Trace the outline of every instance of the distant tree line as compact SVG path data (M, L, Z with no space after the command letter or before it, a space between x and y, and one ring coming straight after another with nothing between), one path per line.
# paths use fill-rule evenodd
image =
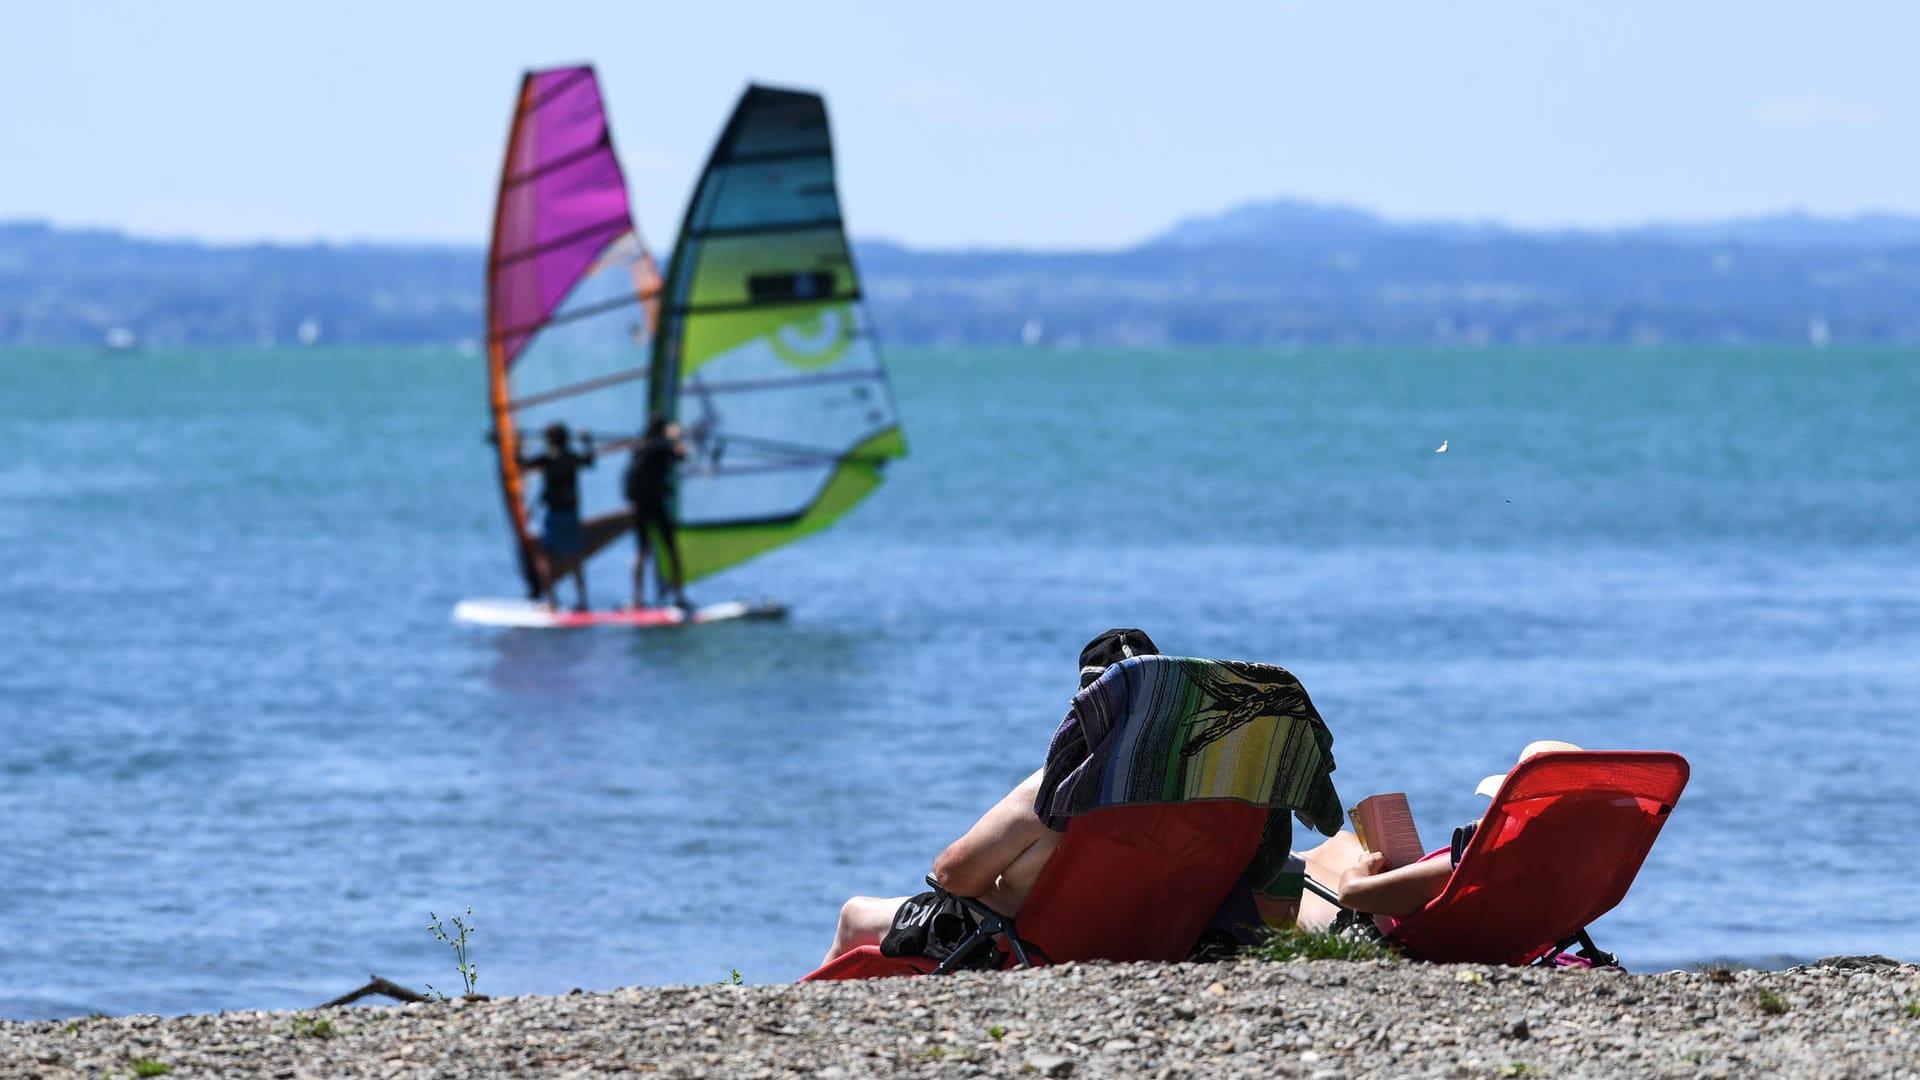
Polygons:
M1845 342L1920 342L1920 221L1891 217L1836 224L1796 217L1614 233L1533 233L1482 226L1396 225L1353 211L1274 202L1179 226L1154 241L1118 252L919 251L883 242L858 243L855 251L873 313L885 341L904 344L1164 345L1401 342L1791 342L1823 337ZM382 245L213 246L26 224L0 224L0 344L100 344L114 329L147 345L240 344L449 344L480 339L484 314L483 252L479 248Z

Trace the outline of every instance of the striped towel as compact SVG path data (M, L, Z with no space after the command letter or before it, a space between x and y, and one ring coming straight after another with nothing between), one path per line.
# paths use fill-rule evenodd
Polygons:
M1235 661L1151 656L1130 659L1109 668L1099 680L1076 695L1071 710L1051 741L1034 810L1051 829L1064 830L1068 818L1107 807L1230 798L1273 809L1254 877L1279 873L1292 839L1288 810L1309 827L1333 836L1343 821L1342 803L1332 783L1332 735L1297 679L1278 666Z

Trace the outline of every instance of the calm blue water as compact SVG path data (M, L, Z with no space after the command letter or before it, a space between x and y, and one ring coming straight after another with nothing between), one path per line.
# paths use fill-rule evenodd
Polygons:
M472 909L480 990L501 995L647 983L794 979L818 960L845 895L913 890L933 854L1038 761L1074 683L1078 646L1108 625L1144 626L1168 651L1280 662L1301 676L1335 731L1343 793L1406 789L1431 841L1480 809L1471 787L1534 737L1685 753L1694 779L1629 897L1598 932L1640 971L1723 957L1771 965L1847 950L1920 959L1920 927L1910 915L1920 664L1920 351L1355 352L895 352L892 368L914 456L842 527L695 589L698 600L776 592L794 606L791 621L654 632L490 632L449 622L457 599L518 591L489 462L477 359L419 352L0 353L0 725L0 1017L309 1006L380 974L412 985L458 986L452 953L427 933L428 916ZM622 594L617 565L593 583L603 601Z

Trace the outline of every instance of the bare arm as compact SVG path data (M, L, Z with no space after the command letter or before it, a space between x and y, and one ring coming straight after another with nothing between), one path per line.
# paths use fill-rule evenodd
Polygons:
M1027 867L1032 862L1043 864L1057 842L1057 836L1034 815L1033 806L1042 775L1038 769L991 808L964 835L952 843L934 861L934 877L941 887L956 895L976 897L997 911L1015 909L1038 871L1038 866Z
M1451 860L1439 857L1426 859L1390 870L1384 870L1385 856L1376 852L1367 854L1340 876L1339 891L1342 906L1366 913L1402 916L1417 912L1441 892L1452 871Z

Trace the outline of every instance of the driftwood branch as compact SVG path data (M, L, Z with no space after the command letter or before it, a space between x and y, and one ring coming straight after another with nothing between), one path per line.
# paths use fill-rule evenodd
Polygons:
M324 1008L345 1005L370 995L380 995L400 1001L412 1003L429 1001L428 997L377 975L371 974L369 983L360 988L332 1000L323 1003L317 1008Z

